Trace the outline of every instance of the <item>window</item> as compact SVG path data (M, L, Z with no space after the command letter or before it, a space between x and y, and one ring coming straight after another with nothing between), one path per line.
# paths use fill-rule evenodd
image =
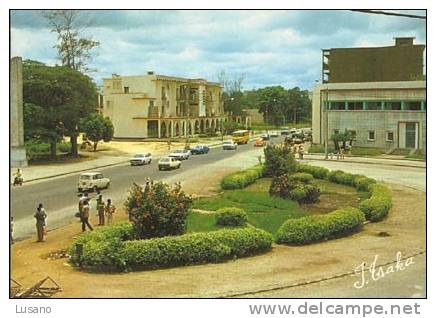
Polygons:
M154 107L154 102L155 101L151 100L149 102L149 107Z
M389 102L385 102L385 110L401 110L401 102L393 101L387 101Z
M370 130L369 132L368 130L368 141L375 141L375 132L374 130Z
M357 134L355 130L346 130L350 133L351 139L351 140L356 141L357 139Z
M416 111L420 111L421 107L421 102L419 101L407 101L409 102L404 102L404 110Z
M370 110L381 110L382 108L382 103L380 102L367 102L367 109Z
M345 110L345 102L330 102L329 104L330 106L330 110Z
M363 102L348 102L348 110L363 110Z
M387 131L386 134L386 141L389 142L393 142L394 140L394 133L391 131Z
M129 93L129 87L124 87L124 93L127 94Z

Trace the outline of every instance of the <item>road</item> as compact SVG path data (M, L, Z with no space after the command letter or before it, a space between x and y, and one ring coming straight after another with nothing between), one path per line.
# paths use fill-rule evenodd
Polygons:
M41 181L25 183L22 187L11 187L11 211L16 224L15 237L19 239L25 237L34 232L33 215L38 203L43 203L48 215L47 221L49 230L75 220L74 215L77 211L78 194L76 186L80 173L76 173L65 176ZM240 145L236 151L228 150L224 151L221 147L210 149L209 154L191 156L189 160L184 160L180 169L168 171L158 171L157 160L153 160L152 164L144 166L131 166L127 163L115 166L99 169L107 177L111 180L110 188L102 191L104 198L112 198L116 205L120 206L126 197L129 187L135 182L141 185L146 177L156 180L169 181L173 182L177 176L182 176L179 180L183 182L186 177L186 172L203 167L215 162L233 157L238 154L254 150L251 142L246 145ZM257 148L256 153L262 154L262 148ZM91 193L89 198L93 198L95 194ZM92 199L91 204L96 203Z

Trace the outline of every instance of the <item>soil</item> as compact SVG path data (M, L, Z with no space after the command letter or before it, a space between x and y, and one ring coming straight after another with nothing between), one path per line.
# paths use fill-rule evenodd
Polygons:
M49 232L45 243L36 243L34 238L15 243L11 249L11 277L27 288L49 275L62 287L63 291L53 296L64 298L107 298L116 297L143 298L176 297L213 297L230 296L245 292L307 281L351 271L363 262L371 262L377 253L380 263L395 260L397 251L401 251L404 257L426 249L426 204L424 192L392 184L394 206L386 219L382 222L365 225L362 231L351 236L307 246L296 246L274 245L271 251L264 254L223 263L124 273L95 273L81 271L71 266L65 254L74 238L81 233L80 223L74 222L67 226ZM219 180L229 170L222 169L211 175L194 177L195 185L188 185L186 191L200 195L210 195L216 193ZM115 214L115 221L126 220L126 215L120 207ZM92 224L97 224L97 218L93 215L91 220Z

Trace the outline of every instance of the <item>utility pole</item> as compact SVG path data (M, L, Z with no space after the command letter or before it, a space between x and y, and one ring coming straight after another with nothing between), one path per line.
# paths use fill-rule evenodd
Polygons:
M328 94L328 84L326 84L326 99L324 107L325 120L324 127L324 142L325 158L323 159L327 160L328 158L328 113L329 109Z

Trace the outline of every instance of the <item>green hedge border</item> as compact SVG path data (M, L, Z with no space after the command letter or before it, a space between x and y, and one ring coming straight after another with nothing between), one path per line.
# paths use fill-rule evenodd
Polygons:
M261 253L270 249L273 241L272 235L265 231L260 229L248 227L232 229L225 229L208 232L141 240L132 240L132 225L125 222L95 230L82 235L75 240L70 250L72 264L91 270L120 271L170 267L215 262L219 262Z
M240 189L244 188L253 183L258 179L262 177L264 173L264 169L263 165L258 164L258 165L248 169L230 174L224 177L221 181L221 188L225 190Z

